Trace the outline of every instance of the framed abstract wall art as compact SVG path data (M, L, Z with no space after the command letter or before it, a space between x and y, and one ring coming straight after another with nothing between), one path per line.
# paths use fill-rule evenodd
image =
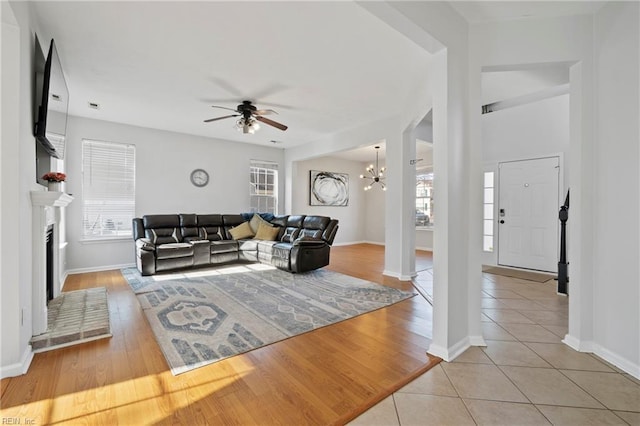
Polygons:
M310 185L309 204L312 206L348 206L349 196L348 174L332 172L310 170Z

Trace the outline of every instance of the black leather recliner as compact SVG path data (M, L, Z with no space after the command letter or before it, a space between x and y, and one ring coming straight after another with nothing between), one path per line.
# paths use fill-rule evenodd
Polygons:
M164 215L148 215L133 219L133 237L135 241L136 265L142 275L152 275L158 272L193 267L237 261L249 261L270 264L280 269L295 273L300 273L320 268L329 264L330 248L334 240L338 227L338 220L323 216L297 216L281 215L271 218L270 224L279 228L278 234L274 241L259 240L250 238L234 240L229 230L247 221L246 216L230 214L166 214Z

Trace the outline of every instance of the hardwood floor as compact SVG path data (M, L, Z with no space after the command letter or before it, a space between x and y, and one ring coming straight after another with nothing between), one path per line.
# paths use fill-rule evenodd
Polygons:
M431 335L432 308L422 297L417 296L386 308L298 336L176 376L172 375L135 296L118 270L68 276L64 291L104 286L108 289L113 337L35 355L27 375L2 380L1 417L22 419L21 424L136 424L317 425L344 424L430 368L440 360L426 355ZM366 244L332 248L330 269L404 290L412 289L411 283L382 276L384 247ZM419 252L420 262L430 262L430 252Z

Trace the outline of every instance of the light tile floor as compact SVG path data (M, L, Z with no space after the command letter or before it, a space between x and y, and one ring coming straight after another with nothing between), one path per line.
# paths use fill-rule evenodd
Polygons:
M356 418L350 425L384 426L428 425L640 425L640 381L609 364L595 355L577 352L560 341L567 332L568 314L568 298L556 294L556 280L541 283L484 273L483 277L482 304L483 322L482 326L487 347L472 347L450 363L443 362ZM420 273L414 282L421 294L430 300L432 293L432 278L431 269Z

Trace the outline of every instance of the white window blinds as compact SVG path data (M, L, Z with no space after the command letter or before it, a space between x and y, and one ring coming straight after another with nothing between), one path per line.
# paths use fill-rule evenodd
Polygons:
M250 160L250 206L252 212L268 213L277 214L277 210L278 200L277 196L278 192L278 167L277 163L254 160Z
M83 202L83 238L88 239L115 238L131 235L132 221L135 214L135 145L89 140L83 140L82 144Z

